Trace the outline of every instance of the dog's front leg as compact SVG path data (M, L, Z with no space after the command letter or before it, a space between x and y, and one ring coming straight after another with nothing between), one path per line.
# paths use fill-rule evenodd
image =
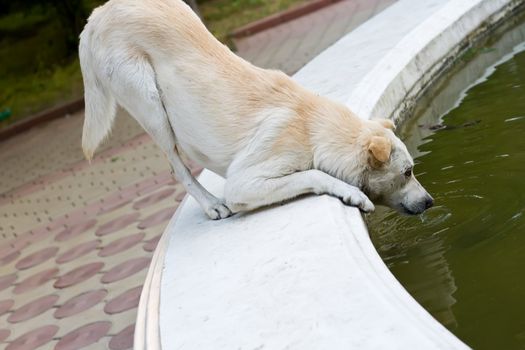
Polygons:
M342 200L345 204L355 206L364 212L370 212L375 209L373 204L363 192L358 188L348 184L321 171L312 169L279 176L265 176L256 168L246 170L237 176L228 177L225 188L225 197L227 206L234 212L245 211L289 200L301 195L310 193L321 194L328 194L336 197Z

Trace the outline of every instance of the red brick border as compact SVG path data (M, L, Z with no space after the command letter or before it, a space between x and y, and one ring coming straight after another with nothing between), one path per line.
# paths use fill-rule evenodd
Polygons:
M293 8L280 12L257 21L255 21L239 28L230 33L229 36L233 38L239 38L251 35L292 20L310 13L322 8L343 0L313 0L311 1Z
M26 118L7 127L0 130L0 142L4 141L11 137L28 130L40 124L56 119L65 115L74 113L84 108L84 99L82 98L42 111L31 117Z

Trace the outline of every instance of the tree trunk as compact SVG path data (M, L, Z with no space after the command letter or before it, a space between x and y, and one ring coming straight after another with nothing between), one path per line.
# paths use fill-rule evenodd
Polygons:
M79 36L85 25L87 20L87 12L84 7L82 1L75 1L53 0L50 1L53 5L63 27L68 53L71 54L77 52Z

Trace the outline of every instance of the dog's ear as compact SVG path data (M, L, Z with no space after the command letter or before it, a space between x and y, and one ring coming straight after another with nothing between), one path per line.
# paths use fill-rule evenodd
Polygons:
M394 122L389 119L380 118L378 119L373 119L376 121L382 126L385 128L390 129L390 130L394 131L396 127L394 123Z
M374 160L373 165L378 163L382 164L388 161L390 157L391 151L391 142L387 138L380 136L371 136L370 142L368 146L368 150Z

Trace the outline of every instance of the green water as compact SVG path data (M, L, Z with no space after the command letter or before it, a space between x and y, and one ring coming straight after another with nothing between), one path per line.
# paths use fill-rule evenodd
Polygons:
M459 105L442 117L442 130L428 131L426 136L413 151L420 155L416 160L415 174L435 199L435 206L420 217L404 217L391 211L383 210L369 218L369 226L374 244L393 273L414 297L441 322L462 340L475 349L525 349L525 52L521 52L509 60L497 66L487 79L469 89ZM429 126L421 126L416 121L405 133L405 138Z

